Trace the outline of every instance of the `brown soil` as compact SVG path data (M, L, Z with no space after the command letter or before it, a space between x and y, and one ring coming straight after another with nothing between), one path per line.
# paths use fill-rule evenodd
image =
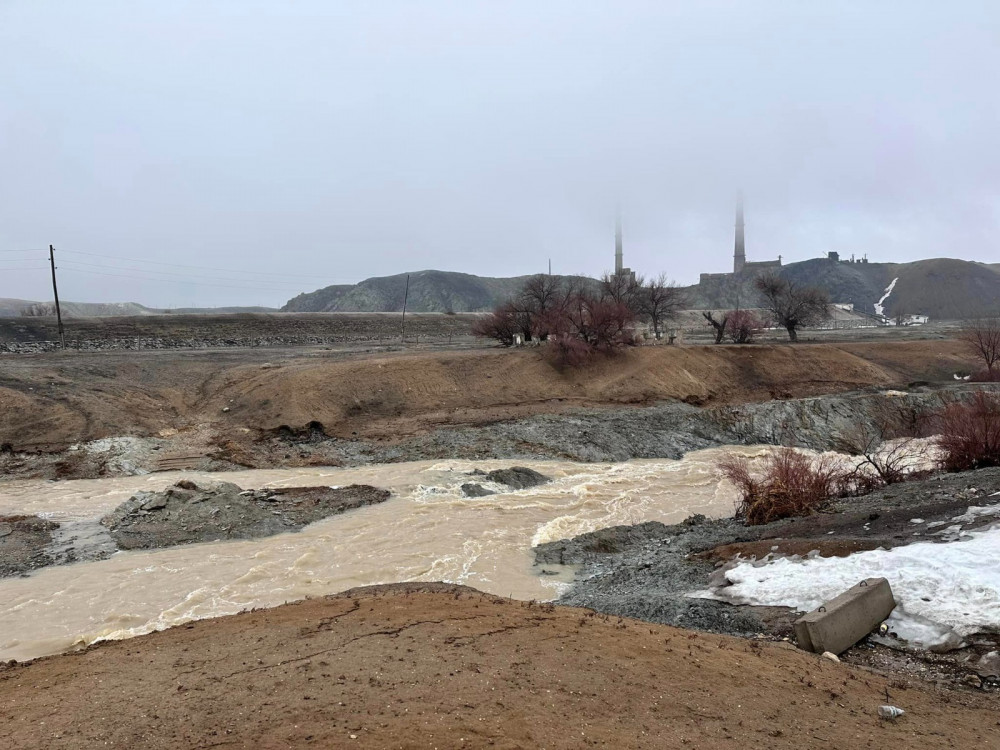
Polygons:
M887 386L917 380L948 380L954 371L970 365L957 341L944 340L888 343L695 347L645 347L579 371L557 374L537 350L358 355L301 350L227 350L188 352L167 351L78 353L6 357L0 380L0 442L19 450L57 450L75 442L117 435L154 435L163 430L208 430L229 436L246 431L316 428L333 437L391 440L449 425L490 423L579 407L643 405L674 399L696 404L719 404L820 395L870 386Z
M0 671L0 746L22 748L136 747L151 748L229 747L514 748L641 747L738 748L919 748L992 747L1000 743L996 700L984 695L943 692L827 661L784 644L764 644L598 615L591 611L503 600L461 587L410 584L358 590L331 598L196 623L132 640L100 644L81 653L48 658ZM879 721L875 711L886 699L908 712L896 722Z

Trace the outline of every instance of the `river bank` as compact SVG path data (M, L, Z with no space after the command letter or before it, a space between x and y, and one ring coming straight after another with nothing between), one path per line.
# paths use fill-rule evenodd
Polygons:
M843 664L835 664L782 643L760 643L602 615L587 610L522 602L439 584L414 584L362 589L282 607L203 621L127 641L102 643L84 651L0 669L0 744L23 749L110 746L172 750L197 746L254 747L469 748L682 747L707 750L765 747L777 750L841 747L989 748L1000 742L995 702L983 694L939 692L916 680L889 678ZM879 721L876 710L885 701L904 707L907 715L895 722Z
M536 562L543 564L567 564L579 566L572 588L558 600L562 605L588 607L603 613L707 631L775 640L792 638L791 624L799 615L794 608L735 604L726 601L727 571L742 561L843 557L868 550L896 548L920 542L955 543L973 537L977 531L995 525L1000 507L1000 469L985 469L957 474L944 474L887 487L861 497L843 499L819 514L751 527L733 519L692 518L673 526L654 523L605 529L535 547ZM867 640L842 655L846 661L896 673L914 673L924 679L948 685L993 690L1000 687L1000 674L982 673L979 661L1000 647L1000 621L966 638L945 639L942 649L903 643L897 639ZM946 589L924 595L930 597L958 597L956 608L965 600L969 609L982 594L955 581L955 591ZM922 602L907 602L897 597L903 608L919 611ZM901 589L908 575L903 570L894 581ZM722 596L706 597L711 591Z
M66 450L40 453L0 451L0 469L6 478L79 479L106 476L137 475L174 468L207 471L327 466L346 467L428 460L566 460L584 462L618 462L636 459L679 459L688 452L726 445L786 445L820 451L837 450L841 435L860 425L869 425L887 407L917 423L951 400L962 400L979 388L996 388L988 384L914 384L903 389L870 388L841 394L708 407L675 402L639 407L579 408L472 426L448 426L391 440L329 437L318 426L262 432L232 431L221 437L203 429L152 437L116 437L78 444Z

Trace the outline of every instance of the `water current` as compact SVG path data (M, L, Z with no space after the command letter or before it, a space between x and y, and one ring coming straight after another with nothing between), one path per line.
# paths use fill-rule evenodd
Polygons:
M362 482L391 490L390 500L323 520L297 532L248 541L218 541L157 550L117 552L108 559L44 568L26 577L0 579L0 659L27 659L60 652L101 639L129 637L193 620L343 591L356 586L401 581L443 581L466 584L497 595L543 600L556 598L572 578L573 571L541 571L533 565L532 546L610 526L648 521L675 523L696 512L715 518L732 513L735 495L713 468L725 448L688 453L682 460L640 460L611 464L588 464L554 461L427 461L349 468L314 467L279 470L252 470L214 474L174 472L140 476L54 482L37 480L0 482L0 514L35 514L63 524L94 528L94 522L139 490L161 490L182 477L226 479L243 487L336 486ZM498 494L474 499L463 497L460 484L476 480L468 472L506 467L516 464L539 470L554 481L532 489L511 492L489 484ZM740 447L731 449L752 455L764 449Z

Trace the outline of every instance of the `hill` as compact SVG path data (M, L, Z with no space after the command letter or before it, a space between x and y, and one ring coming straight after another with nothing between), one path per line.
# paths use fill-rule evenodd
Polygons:
M815 259L789 264L781 268L780 275L800 283L818 285L829 293L832 301L852 303L859 312L871 314L895 279L892 291L882 303L886 315L892 317L898 314L925 314L934 319L953 319L1000 311L1000 266L943 258L917 261L909 263L854 263ZM756 305L758 297L753 287L753 274L742 274L737 276L711 277L688 289L691 307L701 309Z
M407 310L415 312L475 312L488 310L517 293L530 276L522 276L505 278L483 277L462 273L431 270L426 270L410 274ZM402 310L407 274L369 278L355 285L329 286L310 293L299 294L280 309L284 312L397 312ZM559 277L576 279L592 285L593 280L582 277Z
M189 314L196 315L276 312L275 308L255 306L239 307L193 308L160 309L147 307L136 302L112 303L86 303L68 301L60 303L61 313L64 318L121 317L130 317L172 314ZM0 317L44 317L55 316L55 307L53 302L42 302L14 299L0 299Z
M26 307L37 303L27 300L12 298L0 298L0 317L17 317L22 309Z

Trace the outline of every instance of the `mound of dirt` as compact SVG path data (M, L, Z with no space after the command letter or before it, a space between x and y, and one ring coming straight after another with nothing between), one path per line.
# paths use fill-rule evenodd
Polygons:
M191 747L540 748L618 747L707 749L753 747L783 749L858 747L985 748L1000 744L995 702L982 695L947 693L828 661L784 644L763 644L600 615L584 610L500 599L466 588L429 583L358 589L329 598L209 620L121 642L106 642L78 652L0 670L0 746L22 748L141 747L153 750ZM879 721L876 711L886 700L907 710L898 722Z
M51 560L45 549L51 544L53 531L58 527L56 523L33 516L0 516L0 578L25 574L33 570L50 564Z
M299 529L323 518L367 505L383 502L390 497L389 491L365 485L352 485L340 488L317 487L245 490L229 482L203 482L199 485L185 479L162 492L139 492L101 520L120 549L147 549L223 539L244 539L262 537Z
M562 413L583 407L642 406L677 400L700 406L784 399L941 378L970 365L957 341L918 341L891 345L765 345L749 347L644 347L575 372L557 373L537 350L452 352L356 357L319 353L286 357L277 367L268 363L274 351L254 350L202 353L161 351L28 357L7 358L0 384L0 442L18 451L62 449L72 444L115 435L154 435L168 429L202 428L216 432L221 442L248 429L252 434L303 433L391 442L446 426L488 424L548 413Z

